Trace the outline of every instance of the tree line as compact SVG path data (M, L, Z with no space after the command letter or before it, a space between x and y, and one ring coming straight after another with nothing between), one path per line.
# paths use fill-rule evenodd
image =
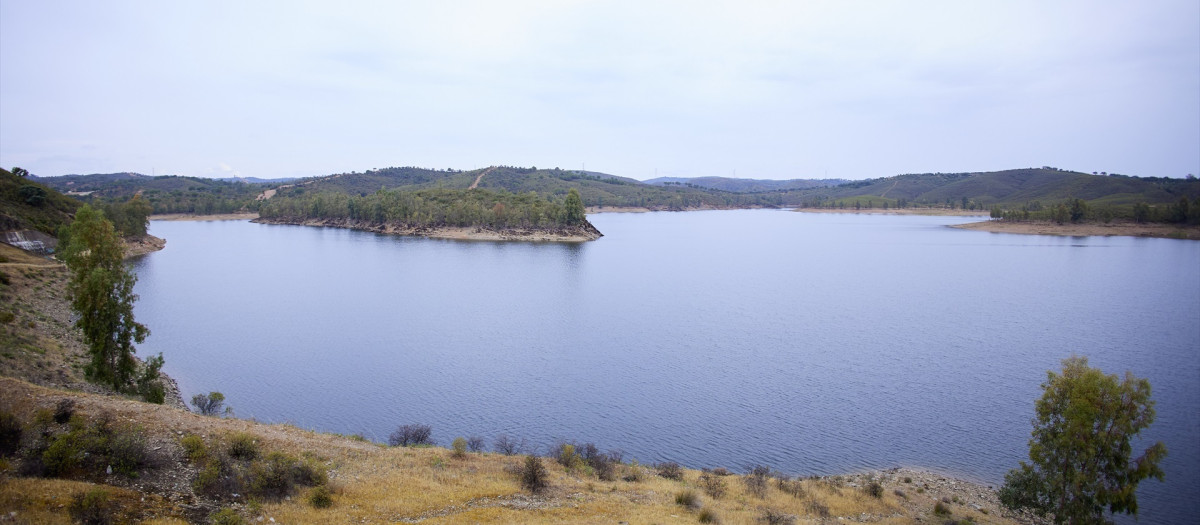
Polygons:
M1017 222L1040 221L1063 223L1101 222L1108 223L1116 219L1133 221L1139 223L1162 223L1195 225L1200 224L1200 197L1190 200L1186 197L1181 197L1178 201L1164 205L1151 205L1142 201L1131 206L1093 205L1081 199L1076 198L1050 205L1044 205L1039 201L1034 201L1015 208L1005 208L995 205L991 210L991 218Z
M577 225L585 222L583 202L577 191L572 188L563 201L551 200L535 193L511 193L503 191L447 189L431 189L408 191L382 190L363 196L353 196L342 193L312 193L291 197L277 197L264 203L259 210L260 217L271 219L346 219L381 224L385 223L414 227L436 227L443 226L509 228L550 228Z

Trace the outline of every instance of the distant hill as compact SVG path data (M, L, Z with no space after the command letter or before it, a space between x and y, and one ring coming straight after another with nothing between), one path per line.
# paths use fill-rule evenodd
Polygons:
M651 185L676 185L691 186L737 193L749 193L786 190L805 189L840 185L851 181L843 179L794 179L786 180L750 179L719 177L698 177L694 178L674 177L661 177L643 181Z
M29 229L39 231L52 236L56 235L59 227L70 222L76 210L82 203L63 194L33 178L22 178L5 169L0 169L0 231Z
M213 180L229 182L238 182L250 184L282 184L292 182L300 179L296 177L265 179L254 177L226 177L224 178L217 178Z
M228 213L244 209L252 209L255 205L255 197L270 185L249 184L240 179L236 182L217 179L171 175L151 176L135 173L112 173L108 174L73 175L53 177L33 177L37 181L62 192L74 195L86 202L124 202L140 192L152 206L155 213L195 213L199 214Z
M834 201L865 202L870 199L876 205L904 202L921 205L940 205L960 202L964 199L983 208L995 205L1017 206L1036 201L1048 203L1077 198L1099 205L1131 205L1138 202L1153 204L1171 203L1182 197L1193 199L1200 194L1200 181L1194 179L1144 178L1119 175L1102 176L1047 168L1031 168L994 172L972 173L942 173L908 174L853 182L814 190L804 198L804 205Z

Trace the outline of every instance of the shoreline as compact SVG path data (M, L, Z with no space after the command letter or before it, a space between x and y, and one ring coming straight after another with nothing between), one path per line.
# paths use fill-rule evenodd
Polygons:
M150 221L212 221L237 220L253 220L259 217L258 213L249 212L244 213L236 213L205 215L193 214L184 214L180 213L174 214L157 214L148 216Z
M582 227L553 229L544 229L530 228L501 230L475 226L467 227L450 226L428 227L415 227L397 224L382 224L344 219L316 219L296 220L280 218L257 218L250 222L261 224L292 225L341 228L385 234L465 241L513 241L578 243L594 240L604 236L589 223Z
M797 208L792 211L806 213L833 213L838 214L842 213L884 215L911 215L934 216L961 216L972 217L976 216L989 217L990 211L983 210L962 210L938 208L904 208L884 209L880 208L862 209L806 208Z
M1108 224L1097 223L1059 224L1052 222L1017 222L997 220L984 221L949 226L960 229L996 233L1063 236L1124 236L1189 240L1200 240L1200 226L1181 226L1158 223L1113 222Z

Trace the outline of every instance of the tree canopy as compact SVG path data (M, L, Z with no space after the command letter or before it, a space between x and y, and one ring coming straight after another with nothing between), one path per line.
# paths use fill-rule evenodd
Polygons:
M1123 380L1090 367L1085 357L1072 357L1063 361L1062 374L1049 371L1042 398L1037 401L1029 455L1030 461L1009 472L999 495L1002 503L1013 508L1026 507L1040 514L1052 513L1055 523L1108 523L1105 513L1137 514L1136 488L1139 482L1149 477L1163 480L1163 472L1158 465L1167 452L1163 443L1157 442L1131 461L1131 439L1153 422L1155 415L1149 382L1127 372Z
M119 391L130 384L136 370L133 342L141 343L149 333L148 328L134 321L133 304L138 297L132 292L137 277L124 266L123 249L113 224L105 218L104 213L85 204L77 211L75 219L66 229L61 256L67 264L71 274L68 286L72 309L80 316L75 325L83 331L91 359L85 369L85 375L91 381L108 384Z

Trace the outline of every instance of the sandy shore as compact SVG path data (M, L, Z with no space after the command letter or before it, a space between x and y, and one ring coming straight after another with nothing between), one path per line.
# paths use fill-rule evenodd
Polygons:
M1130 236L1200 240L1200 226L1182 226L1156 223L1142 224L1127 222L1068 224L1059 224L1051 222L1014 222L994 220L951 226L956 228L997 233L1007 233L1066 236Z
M522 241L545 242L583 242L598 239L602 234L589 224L581 228L543 229L509 229L499 230L482 227L415 227L393 224L381 224L343 219L311 220L271 219L258 218L254 222L265 224L278 224L344 228L386 234L416 236L441 239L483 241Z
M159 214L150 216L149 220L174 221L210 221L233 220L251 220L259 218L257 213L232 213L228 214L201 215L193 214Z
M983 210L970 210L935 208L902 208L884 209L880 208L860 209L803 208L797 208L792 211L812 213L841 213L864 214L899 215L953 216L989 216L991 211Z

